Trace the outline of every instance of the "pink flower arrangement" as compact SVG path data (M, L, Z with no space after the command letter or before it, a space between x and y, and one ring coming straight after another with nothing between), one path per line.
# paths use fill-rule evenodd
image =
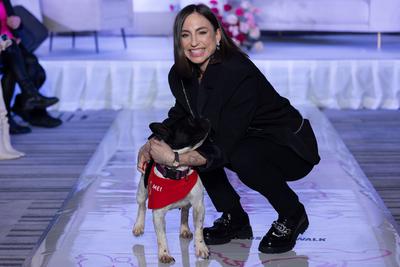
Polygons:
M210 0L209 5L214 14L219 18L223 27L226 32L238 46L244 47L250 50L259 51L263 49L263 43L259 40L261 33L256 22L256 16L259 14L260 10L252 5L251 1L245 0L229 0L220 8L217 0Z

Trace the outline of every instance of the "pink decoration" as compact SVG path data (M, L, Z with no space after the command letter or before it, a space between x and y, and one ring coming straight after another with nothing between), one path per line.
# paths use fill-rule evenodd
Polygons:
M244 12L242 8L237 8L235 12L236 15L239 16L243 16L244 14Z
M232 6L229 4L225 4L224 7L224 11L226 12L232 10Z
M231 37L235 44L246 48L253 51L259 51L263 49L263 45L261 41L259 41L260 35L260 30L256 21L256 16L260 13L260 9L253 6L250 0L235 1L227 0L227 3L220 7L217 0L210 0L209 5L212 11L220 21L223 28L228 36Z
M215 15L218 15L219 13L219 9L215 7L212 7L211 10Z
M242 43L243 43L243 42L246 38L245 34L241 33L239 33L236 37L239 42Z

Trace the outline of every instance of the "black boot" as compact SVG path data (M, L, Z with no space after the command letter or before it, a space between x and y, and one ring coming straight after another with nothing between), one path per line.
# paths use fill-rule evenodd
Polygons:
M58 102L60 100L56 97L48 97L41 95L35 88L36 92L33 92L33 90L25 91L23 91L21 98L22 104L22 108L27 111L29 111L35 109L35 108L40 109L44 109Z
M8 115L7 114L10 132L11 135L24 134L30 133L31 132L31 128L27 127L28 126L23 126L16 123L12 116Z
M56 97L47 97L40 94L37 89L34 85L32 81L27 78L23 79L21 79L18 83L21 89L21 95L20 99L21 105L21 109L24 110L29 111L35 109L35 108L40 109L44 109L58 102L60 100Z
M22 94L23 110L32 110L35 108L44 109L58 102L58 98L54 97L46 97L40 94L29 76L28 72L27 72L25 59L18 44L14 40L11 46L7 47L2 53L2 58L4 65L13 76L13 78L18 84L21 90Z
M53 128L58 126L62 124L62 120L53 117L44 109L37 109L37 108L30 111L27 111L22 108L22 103L23 105L21 94L18 94L15 99L15 102L13 108L12 107L13 112L19 116L25 121L34 126L49 128Z
M223 215L215 221L212 227L207 227L203 229L204 240L207 245L213 245L229 243L231 240L236 238L241 239L249 239L253 237L252 229L250 225L248 215L245 213L244 217L238 218L233 218L230 213L223 213Z
M308 227L309 223L308 218L303 205L292 215L290 216L279 216L278 220L273 222L271 227L265 236L264 236L259 245L259 251L265 253L281 253L286 252L292 250L295 245L297 238L300 233L303 234Z

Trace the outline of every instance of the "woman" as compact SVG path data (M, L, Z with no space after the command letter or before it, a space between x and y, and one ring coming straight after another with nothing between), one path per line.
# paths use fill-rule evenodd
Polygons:
M175 63L169 72L169 84L176 101L168 113L168 117L163 123L168 125L187 116L204 117L210 120L212 129L208 139L200 148L177 157L168 145L155 139L150 139L138 152L138 171L144 172L145 163L151 158L156 162L176 167L182 165L197 166L203 184L216 209L224 214L210 227L203 229L204 237L207 244L225 244L236 238L252 238L252 231L248 216L241 206L238 195L230 184L224 171L224 167L234 170L243 184L265 196L279 215L259 245L259 251L266 253L281 253L292 249L299 234L304 232L308 226L308 219L304 207L299 201L298 196L287 186L287 181L297 180L307 175L320 160L316 140L309 122L284 98L279 95L257 68L226 34L216 18L206 5L188 5L178 13L174 25L174 53Z
M10 114L11 109L10 105L12 100L16 83L18 83L22 94L17 96L13 110L25 120L29 122L33 125L48 127L54 127L62 124L59 120L51 117L46 113L46 108L58 102L58 98L54 97L45 97L38 92L38 88L44 83L45 77L44 69L40 65L36 57L30 52L20 43L19 34L19 30L22 26L20 17L16 16L9 0L0 0L0 33L3 39L11 40L12 44L1 53L1 59L3 76L1 82L5 104L7 109L10 125L11 134L26 133L30 132L30 128L18 125L12 118Z

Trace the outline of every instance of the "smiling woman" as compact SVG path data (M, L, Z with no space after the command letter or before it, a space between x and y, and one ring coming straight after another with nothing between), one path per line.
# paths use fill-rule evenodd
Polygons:
M217 29L215 30L211 24L206 18L201 15L197 13L191 13L186 19L183 25L181 36L181 45L184 51L185 56L193 63L199 65L201 72L204 72L206 68L211 56L220 45L221 35L221 30Z
M295 245L298 236L306 231L309 223L306 211L295 192L288 186L287 182L300 179L307 175L320 160L316 140L310 123L290 104L289 100L279 95L260 71L234 43L221 26L217 18L207 6L200 4L186 6L177 15L174 25L174 56L175 62L169 73L169 84L176 101L163 124L168 127L189 117L204 118L211 123L211 131L203 144L195 150L179 155L178 160L174 156L174 151L166 143L151 139L140 149L138 156L138 169L143 172L143 166L147 160L153 159L157 163L165 164L171 167L190 166L196 168L203 184L217 211L223 212L222 216L214 222L214 226L203 228L205 244L214 245L227 243L236 238L253 238L252 228L247 214L242 207L239 196L228 180L224 167L233 170L245 185L263 195L277 212L279 216L260 243L259 250L264 253L279 253L291 250Z
M180 11L174 22L174 53L175 65L181 75L188 77L192 76L193 66L197 66L195 68L199 75L204 72L210 59L217 49L224 56L233 51L242 52L227 35L218 20L208 7L204 5L197 5L197 11L194 11L186 7Z

